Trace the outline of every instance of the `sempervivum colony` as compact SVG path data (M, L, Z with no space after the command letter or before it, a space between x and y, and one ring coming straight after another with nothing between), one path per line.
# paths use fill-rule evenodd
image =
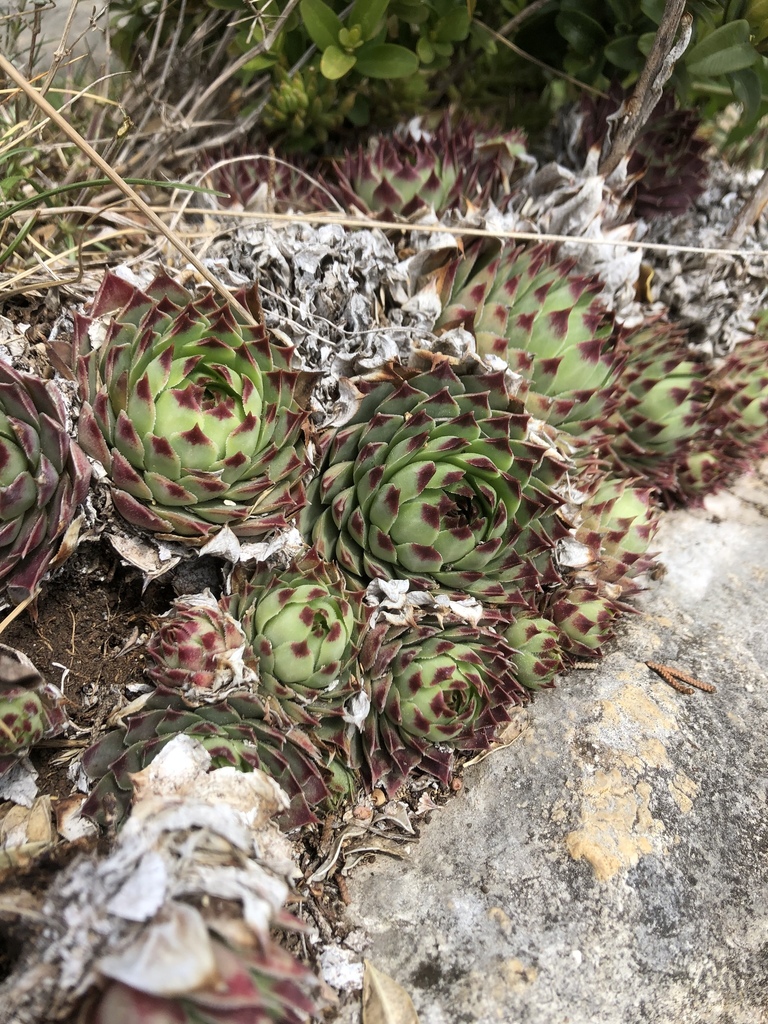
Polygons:
M142 289L109 272L87 314L76 315L71 360L81 403L76 443L57 386L0 364L0 599L17 604L36 596L43 576L70 553L77 508L88 492L91 470L110 496L115 522L181 554L210 549L221 533L278 553L260 562L235 564L223 593L188 594L176 600L145 647L152 691L133 705L81 758L92 788L82 811L101 825L121 824L139 797L138 781L190 743L213 772L264 772L279 784L282 828L309 824L341 801L378 788L390 799L418 772L447 785L458 755L490 748L511 712L576 660L598 655L654 558L650 550L663 502L695 500L768 451L768 320L757 318L754 336L713 365L659 312L630 328L615 321L601 301L602 282L547 245L519 246L467 239L460 250L430 254L411 293L428 310L409 357L364 360L365 373L341 379L267 329L255 285L237 296L255 323L209 294L192 293L163 271ZM396 136L349 155L315 192L385 218L477 214L480 204L515 205L514 183L531 164L519 134L495 135L442 123L434 136ZM2 657L0 668L0 773L67 724L60 694L28 666ZM261 1021L304 1020L311 1007L302 970L270 944L237 956L218 942L217 966ZM240 1019L224 989L167 1000L165 991L137 991L116 975L89 1020L126 1020L151 1011L165 1020ZM402 326L403 289L383 311ZM316 266L328 261L327 231Z
M255 287L237 294L254 325L210 294L193 294L163 272L142 289L110 272L87 313L76 316L71 359L82 402L75 444L53 386L0 366L0 543L6 551L0 578L7 600L17 601L36 589L88 487L88 454L122 524L189 553L227 530L244 542L271 540L296 527L304 543L230 574L226 592L179 597L146 647L154 692L85 754L82 766L94 785L85 811L101 822L123 818L130 806L133 777L181 732L200 741L216 767L261 768L276 779L289 797L281 821L287 828L317 820L318 812L361 789L396 793L415 768L447 783L457 752L488 749L510 710L575 660L599 654L627 600L643 583L662 501L695 500L768 448L765 317L756 324L755 336L714 367L688 345L684 332L656 313L631 330L617 323L599 299L603 285L546 245L519 246L467 239L459 254L423 261L429 272L414 286L438 308L407 359L388 360L342 382L344 414L334 416L317 396L340 394L331 373L301 374L302 354L267 330ZM493 135L442 123L434 134L380 140L328 173L322 191L369 214L391 216L456 215L462 203L504 206L511 186L531 164L520 135ZM53 728L53 706L40 694L23 697L12 686L0 702L1 751L24 747Z

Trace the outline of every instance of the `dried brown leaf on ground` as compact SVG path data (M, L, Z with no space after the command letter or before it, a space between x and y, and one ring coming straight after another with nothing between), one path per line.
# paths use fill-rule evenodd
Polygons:
M363 1005L362 1016L363 1024L419 1024L419 1019L409 995L396 981L374 967L370 961L366 960L363 987Z

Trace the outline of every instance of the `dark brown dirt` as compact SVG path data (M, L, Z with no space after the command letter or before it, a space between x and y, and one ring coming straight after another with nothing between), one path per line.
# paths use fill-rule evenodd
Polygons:
M50 740L33 749L32 760L40 774L39 791L59 797L69 794L72 788L66 774L70 758L100 735L110 714L126 702L125 687L143 682L144 659L142 638L152 631L155 618L167 610L174 595L170 585L155 581L142 593L142 579L137 571L120 566L105 542L84 544L54 579L45 584L35 612L25 612L5 629L1 641L26 653L46 679L64 689L69 717L76 726L89 731L76 738Z

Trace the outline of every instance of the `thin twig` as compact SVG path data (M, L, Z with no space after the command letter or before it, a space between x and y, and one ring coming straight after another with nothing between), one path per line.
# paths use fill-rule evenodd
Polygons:
M661 97L664 85L671 75L677 60L681 57L690 41L692 30L692 16L684 13L686 0L666 0L665 9L648 56L632 95L610 119L618 122L618 128L610 150L599 167L599 173L607 178L617 168L635 142L639 133Z
M210 271L181 239L171 231L154 211L139 195L90 145L51 105L46 99L39 94L4 56L0 53L0 68L60 129L144 215L157 230L167 239L230 306L250 325L258 326L252 315Z
M524 59L538 66L552 74L572 84L582 90L607 99L607 94L547 64L518 47L499 32L495 31L482 21L476 20L476 24L482 28L498 41Z
M576 243L586 246L614 246L663 252L690 253L708 256L727 256L757 258L768 257L768 250L747 251L734 248L708 248L667 243L657 243L640 240L622 240L558 234L435 224L415 224L325 213L267 213L261 214L251 211L215 210L209 212L217 218L247 220L251 224L263 221L313 224L317 225L334 224L351 228L378 229L383 231L418 232L433 234L441 233L458 237L475 237L540 242ZM198 237L189 232L185 232L186 237ZM167 210L166 206L153 209Z
M188 115L188 120L192 120L197 112L209 97L217 91L221 85L239 71L250 61L264 52L268 52L281 31L285 23L298 5L299 0L289 0L288 4L275 22L271 30L262 40L227 67L202 93L195 102Z
M512 18L499 29L499 34L505 37L516 33L524 22L548 4L551 0L533 0L535 1L525 8Z
M748 232L759 218L768 203L768 169L766 169L754 190L752 195L736 215L733 220L727 237L735 245L741 245Z

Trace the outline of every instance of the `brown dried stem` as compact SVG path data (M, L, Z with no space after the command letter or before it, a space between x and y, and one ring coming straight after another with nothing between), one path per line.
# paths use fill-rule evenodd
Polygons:
M664 12L647 59L632 95L610 119L618 122L618 127L609 152L599 167L599 173L607 178L615 170L635 143L638 135L661 97L663 88L672 73L675 64L687 47L692 33L692 16L684 13L686 0L667 0Z
M739 211L733 219L728 236L731 243L738 246L742 244L748 232L760 216L768 204L768 169L766 169L750 198Z
M27 80L4 56L0 53L0 69L36 105L133 204L150 222L184 257L227 303L243 317L246 323L256 326L256 322L251 314L204 265L190 248L170 229L141 197L93 148Z
M550 2L550 0L533 0L535 1L525 8L508 21L498 30L500 35L505 36L514 35L525 21L540 10Z

